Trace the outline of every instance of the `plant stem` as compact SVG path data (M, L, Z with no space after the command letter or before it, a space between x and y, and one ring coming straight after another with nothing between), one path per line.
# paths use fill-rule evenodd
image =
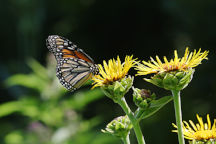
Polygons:
M173 97L175 110L176 123L178 128L177 127L178 132L178 136L179 144L185 144L183 133L182 124L182 117L181 106L180 91L176 90L172 90Z
M143 112L143 110L139 108L137 108L137 110L135 112L135 118L138 119L139 119Z
M133 126L133 128L135 132L137 138L138 144L145 144L145 142L144 138L142 134L142 131L141 130L138 122L134 116L134 115L127 104L127 103L124 97L120 99L118 99L118 103L122 108L129 118Z
M138 108L135 112L135 117L139 123L142 119L142 117L145 110L143 109Z
M122 138L122 140L124 143L125 144L130 144L129 133L127 136Z

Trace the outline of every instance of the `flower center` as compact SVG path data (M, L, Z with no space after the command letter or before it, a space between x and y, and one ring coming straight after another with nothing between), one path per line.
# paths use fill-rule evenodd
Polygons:
M185 70L189 68L184 64L180 66L179 64L165 64L161 67L164 67L162 68L168 72L171 71L176 71L182 69L180 70Z
M215 132L212 130L201 130L203 131L198 131L194 133L194 137L196 140L200 140L205 139L205 140L210 139L215 139L216 138L215 135L216 137L216 132Z

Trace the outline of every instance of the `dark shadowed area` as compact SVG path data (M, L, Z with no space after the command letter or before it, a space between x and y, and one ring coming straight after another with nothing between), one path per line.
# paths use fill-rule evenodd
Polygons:
M187 121L190 120L197 122L195 114L199 114L205 118L206 114L210 114L211 120L216 117L216 78L215 74L216 68L216 0L194 0L190 1L182 0L163 0L149 1L137 0L133 1L127 0L63 0L59 1L55 0L8 0L0 2L0 18L1 16L0 29L1 33L0 38L1 43L0 64L0 79L1 83L0 94L0 143L11 144L118 144L122 142L118 139L100 131L105 128L106 124L116 117L124 114L120 107L102 93L99 89L90 90L91 86L87 85L72 93L65 90L60 84L55 75L55 59L50 55L45 42L46 38L50 35L56 34L67 38L75 43L93 58L96 63L101 63L106 60L119 56L123 60L126 55L133 55L139 59L148 61L150 56L154 57L157 55L162 59L164 55L172 59L174 50L178 50L179 55L183 56L186 47L189 46L191 51L195 49L210 50L208 60L204 60L197 68L192 81L187 88L182 91L182 105L183 119ZM147 144L172 144L177 143L177 134L170 132L173 128L171 123L175 122L175 115L172 101L157 113L141 122L141 126ZM171 95L171 93L144 81L144 76L137 76L134 81L134 85L139 88L146 88L156 93L159 98L164 96ZM130 91L126 97L133 110L135 109ZM136 141L133 130L131 133L131 143L135 144ZM129 74L134 75L136 70L131 70Z

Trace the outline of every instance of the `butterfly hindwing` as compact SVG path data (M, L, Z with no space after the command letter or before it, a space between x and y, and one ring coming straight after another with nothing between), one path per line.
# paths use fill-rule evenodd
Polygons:
M92 77L92 70L90 69L94 68L92 69L96 68L94 64L87 62L81 59L67 58L59 60L59 61L57 65L57 76L59 79L61 84L69 90L75 90L81 86L88 80Z

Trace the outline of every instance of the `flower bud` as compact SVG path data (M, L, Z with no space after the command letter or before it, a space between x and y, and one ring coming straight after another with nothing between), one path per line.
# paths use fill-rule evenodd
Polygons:
M216 143L215 139L210 139L208 140L193 140L191 141L190 139L189 144L216 144Z
M129 90L132 86L133 85L133 81L134 77L128 76L129 77L124 77L124 78L118 81L113 82L112 84L104 85L101 87L106 96L107 96L112 99L115 101L113 102L117 102L118 99L123 97Z
M155 93L151 94L150 90L142 89L140 89L132 87L133 91L133 100L137 107L138 106L140 108L145 109L149 107L150 106L150 102L156 98L156 95L154 94Z
M192 79L194 71L194 69L190 69L187 71L175 71L165 72L159 73L154 76L150 79L144 79L147 81L159 87L163 88L167 90L181 90L185 88L189 83Z
M101 130L102 132L110 134L120 138L126 137L129 133L132 127L132 125L128 117L126 116L120 116L118 117L113 120L108 124L107 125L105 129L106 130Z

